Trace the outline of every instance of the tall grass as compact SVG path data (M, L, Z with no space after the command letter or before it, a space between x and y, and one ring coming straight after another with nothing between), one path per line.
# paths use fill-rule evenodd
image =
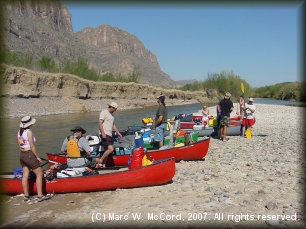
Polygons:
M195 82L192 84L188 84L179 89L186 91L186 90L195 91L205 91L209 94L212 90L216 91L221 95L225 94L226 92L230 92L232 96L232 97L237 98L242 94L241 85L242 82L244 85L245 90L244 94L250 96L251 96L252 93L250 85L244 80L243 80L239 77L241 76L235 75L233 71L223 71L220 73L208 73L208 75L205 81L199 81Z

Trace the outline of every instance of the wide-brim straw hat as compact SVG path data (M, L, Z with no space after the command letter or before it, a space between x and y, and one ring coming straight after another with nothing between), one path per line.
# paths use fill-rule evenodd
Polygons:
M32 116L27 116L23 117L20 124L20 128L26 128L32 125L36 122L36 119L31 117Z

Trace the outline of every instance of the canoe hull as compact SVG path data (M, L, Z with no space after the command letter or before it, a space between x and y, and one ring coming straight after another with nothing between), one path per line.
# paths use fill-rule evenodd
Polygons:
M198 125L194 122L180 122L180 128L183 129L193 129L194 125ZM242 121L232 120L230 120L230 126L241 125L242 123ZM170 124L174 125L175 123L175 121L170 121Z
M199 133L199 137L209 136L213 137L217 135L217 128L215 127L208 127L202 130L197 130ZM229 126L227 129L227 136L237 136L241 134L241 130L240 132L241 126L239 125L235 125L237 126ZM188 132L195 131L192 129L184 129Z
M136 168L129 170L119 171L96 175L88 176L81 176L62 178L55 178L54 180L50 181L43 180L43 193L62 193L85 192L112 190L119 188L131 188L164 184L172 179L175 173L175 162L173 158L170 158L161 160L151 165L143 167ZM7 194L19 194L23 193L21 180L19 179L0 178L1 186L1 192ZM37 194L36 185L35 180L29 179L29 190L30 194Z
M150 149L158 149L159 147L159 142L145 142L144 144L145 148ZM184 143L185 145L185 136L180 136L175 138L175 144ZM192 131L191 136L192 134L192 141L194 142L198 141L199 134L200 133L196 131ZM164 140L164 145L169 145L170 142L170 138L168 134Z
M207 154L210 142L210 138L206 138L206 139L198 141L192 144L176 148L160 150L147 151L154 160L160 160L173 157L176 162L183 160L198 160L204 158ZM106 164L107 167L114 166L123 166L127 165L130 155L116 155L112 154L108 156ZM62 164L67 161L67 157L60 155L47 153L48 160L54 161Z

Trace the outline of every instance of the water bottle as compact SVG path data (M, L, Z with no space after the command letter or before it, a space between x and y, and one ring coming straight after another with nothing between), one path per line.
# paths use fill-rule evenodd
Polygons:
M135 144L136 148L141 147L145 148L144 147L144 144L142 136L139 136L137 131L136 133L135 131Z

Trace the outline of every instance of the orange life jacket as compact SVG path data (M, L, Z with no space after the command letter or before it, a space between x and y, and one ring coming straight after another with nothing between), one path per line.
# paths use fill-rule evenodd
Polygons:
M81 157L81 153L79 148L78 145L78 141L79 139L75 137L71 136L67 137L67 139L68 139L66 147L67 151L67 156L70 157Z

